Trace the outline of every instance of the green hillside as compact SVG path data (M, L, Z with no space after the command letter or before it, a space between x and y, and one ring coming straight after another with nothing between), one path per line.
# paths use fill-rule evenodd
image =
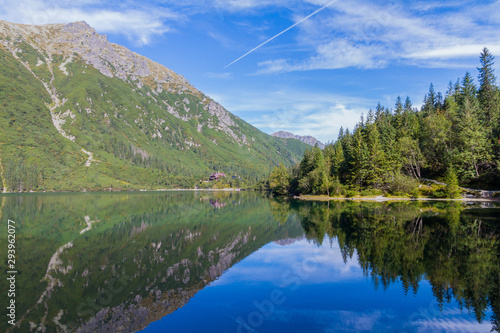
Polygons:
M494 57L486 47L480 52L477 86L472 75L468 72L454 84L450 81L448 91L444 94L435 91L432 83L421 108L415 108L408 97L405 102L398 96L393 110L378 104L375 111L370 110L352 130L341 128L337 142L327 145L323 151L316 147L307 151L302 161L290 172L283 167L275 168L268 182L270 188L279 193L321 194L352 197L357 195L374 196L385 194L410 197L429 196L436 198L459 198L465 195L498 196L500 188L500 92L494 72ZM459 190L459 185L470 189ZM470 188L489 191L471 191ZM433 179L443 183L435 185Z
M0 198L3 215L20 222L16 237L20 243L18 268L20 272L17 282L20 289L17 299L19 327L12 327L5 321L0 322L0 332L29 332L31 322L49 332L97 332L101 331L132 332L140 330L152 321L158 320L186 304L194 294L222 275L225 271L269 242L301 237L303 230L296 215L288 213L286 205L255 193L202 193L196 192L150 193L110 193L38 194L6 195ZM6 247L7 237L7 228L0 232L0 246ZM0 290L7 295L8 281L4 278L0 283ZM54 320L58 315L67 329L63 330ZM226 206L218 210L211 205L216 201ZM6 251L0 255L1 262L7 262ZM52 260L58 264L48 268Z
M0 167L1 177L0 188L10 191L47 190L86 190L193 187L200 179L206 179L214 171L240 176L247 185L255 183L280 163L291 165L299 160L308 146L297 140L274 138L262 132L234 115L193 87L182 77L162 66L108 41L83 22L65 25L25 26L0 21Z

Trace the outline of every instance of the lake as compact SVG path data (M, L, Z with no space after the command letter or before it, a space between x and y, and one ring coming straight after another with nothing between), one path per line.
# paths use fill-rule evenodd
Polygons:
M15 297L6 297L11 287L5 276L0 280L3 314L0 324L0 331L25 332L40 330L48 332L308 332L488 332L500 329L500 205L495 203L417 202L376 203L372 202L307 202L273 198L259 192L185 192L22 194L0 195L0 257L7 267L7 220L16 221ZM8 299L15 299L16 328L8 324Z

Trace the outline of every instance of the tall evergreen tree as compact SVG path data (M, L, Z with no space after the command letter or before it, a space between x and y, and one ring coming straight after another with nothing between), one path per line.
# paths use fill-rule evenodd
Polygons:
M457 153L453 155L455 156L455 165L462 167L458 171L464 179L471 179L480 176L480 167L487 164L491 158L490 153L490 145L488 141L487 133L481 125L476 115L475 105L467 101L460 113L460 120L458 128L458 142Z
M435 108L437 100L437 96L435 92L433 84L431 83L430 85L428 94L426 95L424 99L424 103L422 107L422 112L424 113L424 117L432 114L435 112L436 108Z
M478 96L479 102L482 109L482 120L485 125L489 127L493 125L494 122L499 120L499 116L500 108L498 95L499 91L496 85L496 78L494 74L494 57L487 48L484 48L481 53L480 58L481 67L479 69L479 75L478 77L480 85Z
M394 118L393 125L396 130L399 136L397 137L402 136L403 118L404 109L401 97L399 95L396 100L396 102L394 112Z
M366 182L368 170L371 167L369 150L365 140L363 132L361 128L357 127L354 132L353 136L352 145L352 159L350 160L351 166L350 165L351 181L352 184L362 185Z
M465 103L465 101L473 102L474 101L476 97L477 89L474 83L473 82L474 80L472 76L469 72L466 72L466 73L463 79L462 78L462 83L460 89L460 98L459 102L462 107Z
M467 72L463 78L454 84L450 82L444 100L441 93L435 91L432 83L421 110L414 108L408 96L403 105L401 97L397 97L393 113L378 103L374 111L370 110L365 119L363 115L352 133L341 128L337 141L326 148L322 154L318 147L307 151L300 165L295 181L303 193L339 193L345 190L345 185L369 186L378 187L388 190L405 188L402 192L411 190L415 183L406 176L418 179L422 177L441 178L450 171L454 179L458 177L464 181L484 180L499 185L500 173L500 110L499 92L493 73L493 57L486 48L481 55L481 65L479 78L480 86L478 91L471 74Z
M366 137L368 152L368 156L370 163L366 167L366 181L371 185L378 187L382 183L384 175L386 171L386 164L387 160L383 149L380 140L380 135L376 124L371 124L367 126L367 132Z

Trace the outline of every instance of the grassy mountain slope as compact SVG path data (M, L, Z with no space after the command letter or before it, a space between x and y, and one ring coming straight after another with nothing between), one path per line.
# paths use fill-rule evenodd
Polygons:
M192 187L197 180L205 178L213 171L221 171L231 175L238 174L250 184L268 173L272 166L280 163L290 165L300 159L307 146L297 141L270 137L231 113L193 87L181 76L164 67L121 46L109 43L106 37L98 34L84 22L38 26L27 26L0 21L0 140L0 157L1 187L10 191L29 190L73 190L113 188L117 189L134 188Z

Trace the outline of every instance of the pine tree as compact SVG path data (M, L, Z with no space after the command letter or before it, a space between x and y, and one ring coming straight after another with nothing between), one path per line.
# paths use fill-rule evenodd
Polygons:
M411 101L408 95L405 101L404 110L405 114L407 111L408 113L413 111L413 106Z
M462 80L462 84L460 88L460 96L459 103L461 106L465 105L465 101L473 102L474 101L476 97L477 89L474 83L473 82L474 80L469 72L467 72Z
M460 166L459 172L465 179L469 179L477 177L480 175L480 166L487 163L491 159L490 150L490 145L488 140L487 133L481 125L476 115L477 112L476 105L466 101L466 103L460 112L457 136L458 152L455 156L455 165Z
M500 106L498 96L498 88L496 85L496 78L494 74L494 58L488 49L484 48L481 53L480 58L481 67L479 69L479 75L478 77L480 85L478 93L478 98L482 111L482 121L487 127L491 127L493 123L499 120Z
M279 166L274 168L269 178L269 186L271 190L275 193L280 195L284 195L288 193L290 185L290 177L287 169L283 164L279 164Z
M342 145L338 140L333 146L333 152L331 160L331 172L332 176L337 177L341 176L340 175L341 169L345 159Z
M368 183L375 186L375 187L383 181L383 176L385 172L386 157L381 145L380 140L380 135L376 124L372 124L367 127L367 132L366 137L368 152L368 156L370 163L365 166L366 179Z
M313 193L317 194L322 193L328 193L329 187L329 182L327 166L324 158L323 153L319 147L313 147L314 164L314 169L311 176L313 180L313 183L312 187Z
M430 85L428 94L426 95L424 99L424 103L422 107L422 111L425 117L426 116L433 114L436 110L435 106L436 106L437 98L432 82Z
M404 108L402 102L402 100L400 96L398 96L396 102L394 112L394 118L393 125L397 132L398 137L402 136L403 134L403 118Z
M445 192L447 197L452 199L461 197L460 196L460 190L457 175L454 169L449 167L445 181L446 183Z
M354 184L362 185L366 182L368 170L371 165L370 160L370 156L369 151L362 132L362 128L357 127L354 132L352 142L352 159L350 160L350 164L351 183Z

